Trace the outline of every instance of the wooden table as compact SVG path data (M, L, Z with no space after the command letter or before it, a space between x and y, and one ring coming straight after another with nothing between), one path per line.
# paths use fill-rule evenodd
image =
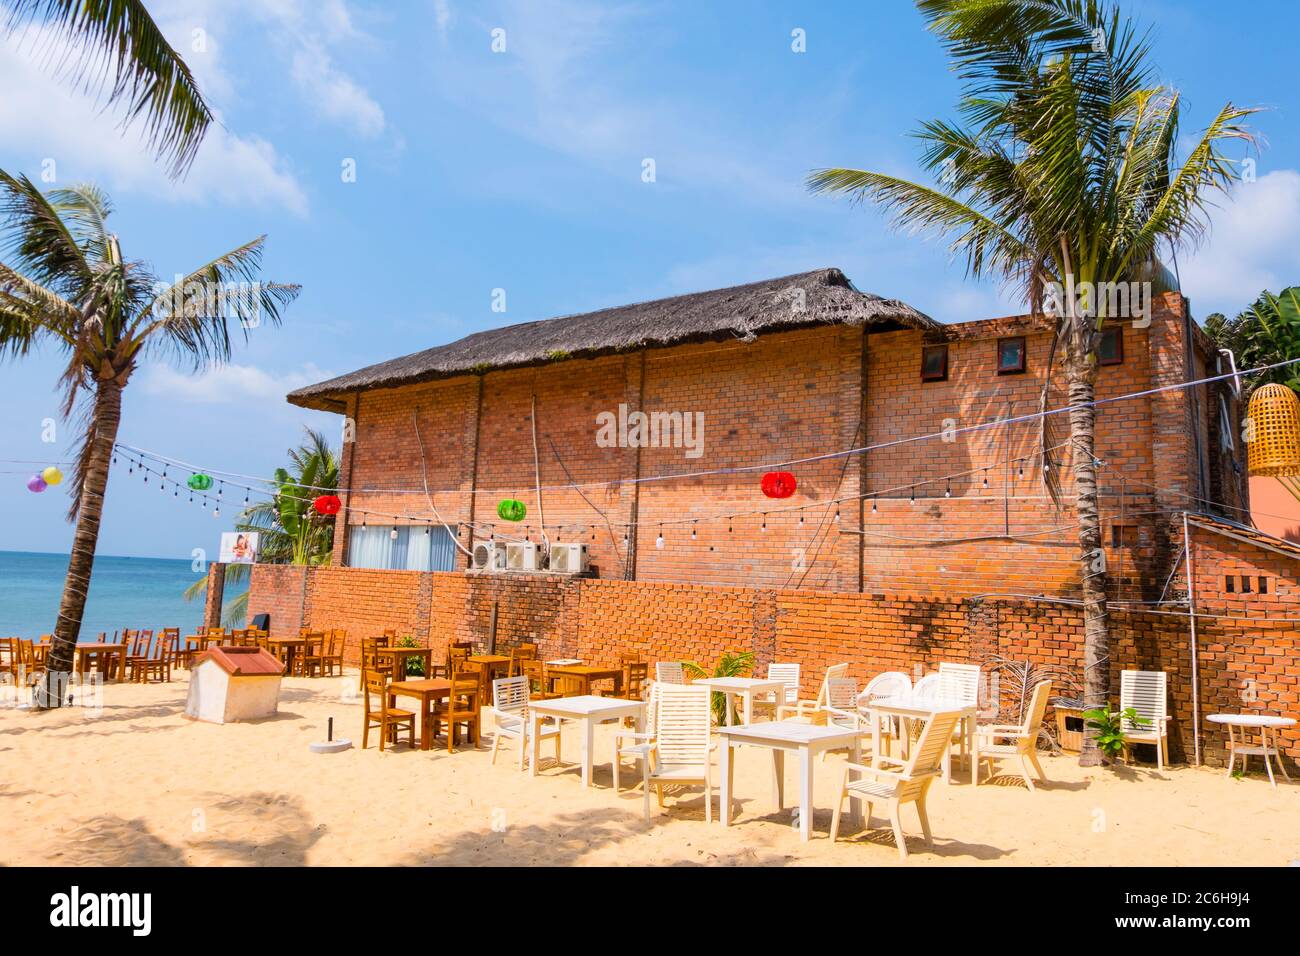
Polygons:
M116 681L120 682L126 679L126 645L101 642L92 642L76 644L76 651L79 656L89 653L114 658L114 669L116 673Z
M412 647L390 646L376 648L375 653L376 658L380 660L387 658L391 659L391 668L394 681L404 681L407 676L406 662L413 658L421 658L424 663L424 678L430 678L432 669L432 649L425 647Z
M977 705L954 699L909 695L899 695L875 700L860 706L859 710L871 712L874 716L872 720L873 766L875 755L880 754L880 716L894 716L906 721L929 718L936 712L959 712L961 716L962 733L965 739L965 747L971 758L971 785L978 785L979 764L978 737L976 730ZM946 783L951 781L951 754L943 761L943 779ZM904 740L909 739L909 735L905 733Z
M492 681L497 673L507 671L511 658L507 656L492 654L486 655L473 655L466 658L466 663L477 666L480 677L480 700L485 703L493 700L492 689Z
M813 790L813 757L823 751L847 748L852 762L860 760L859 740L862 733L857 730L785 720L719 728L718 733L724 744L724 752L721 756L720 821L724 827L730 825L734 767L734 749L739 746L751 746L769 749L772 754L774 800L778 811L784 807L784 757L787 752L797 753L799 758L799 827L801 839L806 842L811 836L814 809ZM861 822L857 801L850 801L852 818L856 825Z
M576 664L574 665L550 666L546 668L549 683L548 690L553 692L555 678L565 678L578 680L580 693L574 696L591 696L591 683L600 680L613 680L613 692L616 697L623 690L623 670L618 667L604 667Z
M1213 714L1206 717L1207 721L1226 726L1228 733L1229 762L1226 773L1231 777L1238 755L1242 760L1242 772L1246 772L1249 756L1262 756L1271 785L1276 789L1276 784L1269 758L1274 756L1284 777L1290 780L1277 744L1277 728L1295 726L1296 719L1263 714ZM1246 739L1247 729L1259 729L1261 741L1260 746L1248 745ZM1234 733L1234 727L1239 730L1241 734Z
M286 670L289 675L295 675L297 670L296 664L299 650L305 647L306 639L302 637L280 637L278 638L268 638L267 642L273 653L284 661L286 665ZM277 652L283 650L283 655Z
M733 702L736 697L742 698L743 725L751 724L754 697L759 694L776 692L778 702L783 700L786 683L781 680L774 680L738 677L713 677L693 680L692 685L710 687L713 691L723 693L726 699L725 716L725 726L731 726L733 719Z
M643 731L646 702L588 695L555 699L531 701L529 705L529 719L532 723L531 732L531 757L530 776L536 776L540 753L541 725L546 717L550 717L562 728L564 720L581 723L583 728L582 749L582 785L590 786L592 773L595 725L628 717L634 717L638 731Z
M433 738L433 713L435 701L448 697L450 690L450 681L443 679L392 681L387 686L389 697L389 706L395 706L395 696L404 696L414 698L420 702L420 750L431 750ZM455 728L449 728L448 733L455 733Z

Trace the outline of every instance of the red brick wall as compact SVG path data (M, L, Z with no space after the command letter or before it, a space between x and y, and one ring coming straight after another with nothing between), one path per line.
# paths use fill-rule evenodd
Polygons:
M495 538L586 542L599 578L856 591L897 590L943 596L998 593L1075 594L1078 576L1067 447L1059 451L1067 507L1058 512L1042 490L1036 457L1037 427L1027 423L794 466L800 488L784 503L761 496L757 471L611 486L602 482L749 466L965 427L1037 411L1051 340L1046 326L1021 317L947 326L950 376L946 382L920 382L921 332L865 333L859 328L837 325L763 336L753 342L704 343L496 372L353 396L356 437L344 457L344 482L353 489L340 522L382 524L424 522L436 511L461 529L460 543ZM1103 459L1101 504L1106 523L1127 526L1123 544L1108 554L1117 599L1156 598L1177 550L1173 531L1152 514L1189 506L1182 494L1201 494L1191 443L1194 419L1189 395L1176 391L1157 398L1099 406L1097 456ZM1180 300L1160 303L1150 329L1123 325L1124 364L1101 368L1096 394L1100 399L1183 380L1186 364ZM596 416L624 405L630 410L705 413L704 455L687 459L683 448L599 448ZM996 374L996 341L1009 334L1027 335L1028 371L1020 376ZM513 526L496 518L496 503L507 496L526 501L528 519ZM532 438L534 398L545 529L536 496ZM1212 392L1204 388L1198 409L1202 431L1210 428ZM344 563L347 535L337 534L336 564ZM427 479L435 508L419 493L396 494L421 488ZM417 417L425 448L422 462L412 418ZM1021 455L1028 459L1021 468L999 463ZM1069 424L1061 417L1056 438L1064 442ZM360 514L356 508L400 516L395 519ZM903 486L936 478L913 492ZM1050 404L1065 401L1058 386Z
M270 615L271 637L296 637L300 629L306 622L304 616L306 584L308 569L302 566L255 564L251 568L247 621L250 625L257 614L266 613Z

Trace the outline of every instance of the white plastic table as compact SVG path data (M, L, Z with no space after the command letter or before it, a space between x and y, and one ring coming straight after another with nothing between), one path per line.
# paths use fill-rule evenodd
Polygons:
M786 752L798 753L799 760L799 825L801 840L808 841L811 835L814 808L812 764L814 755L826 750L848 748L851 761L857 762L860 756L859 745L860 731L832 726L822 726L787 720L718 728L718 733L724 745L724 752L721 756L720 821L724 827L730 825L734 766L734 749L739 746L753 746L770 749L772 754L774 800L779 811L784 805L784 757ZM861 823L857 801L851 801L850 812L855 823Z
M975 724L978 710L978 705L955 699L948 699L926 696L898 695L871 701L860 706L860 710L874 712L877 716L872 722L873 761L875 755L880 754L880 716L897 716L908 720L929 718L935 712L961 712L966 751L971 755L971 785L978 785L979 762L978 741ZM951 780L951 755L944 761L943 778L946 783Z
M532 744L530 776L536 776L540 747L540 726L545 718L551 717L562 727L564 721L580 722L583 728L582 747L582 786L590 786L592 773L594 729L597 724L629 717L635 718L638 732L643 729L646 703L642 701L587 695L529 702L529 713L532 724Z
M1246 770L1249 756L1257 755L1263 758L1271 784L1277 786L1269 760L1270 755L1277 759L1279 768L1286 779L1290 780L1277 745L1276 729L1296 725L1296 719L1262 714L1214 714L1207 717L1207 721L1227 726L1228 733L1229 762L1226 775L1231 776L1238 756L1242 758L1242 771ZM1248 729L1259 729L1261 741L1260 746L1247 745L1246 738Z
M725 718L727 727L732 724L733 700L739 696L742 700L743 724L751 724L754 697L761 693L776 692L778 705L783 702L786 683L780 680L774 680L738 677L712 677L693 680L693 685L708 687L714 691L723 693L726 698L726 707Z

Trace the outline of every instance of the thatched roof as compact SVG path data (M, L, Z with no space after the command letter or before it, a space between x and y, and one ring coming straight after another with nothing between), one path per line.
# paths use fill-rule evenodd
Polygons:
M882 331L906 328L937 331L938 323L903 302L857 291L840 269L831 268L748 284L545 320L529 322L475 333L458 341L373 365L290 393L287 401L300 406L339 411L342 398L349 393L418 383L436 379L555 361L701 341L737 338L748 340L760 334L822 324L868 325Z

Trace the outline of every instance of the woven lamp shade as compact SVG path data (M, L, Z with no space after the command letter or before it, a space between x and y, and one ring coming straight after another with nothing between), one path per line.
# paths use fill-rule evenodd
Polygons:
M1251 475L1277 477L1300 476L1300 399L1290 388L1272 382L1257 389L1249 401L1248 415L1253 427L1253 440L1248 445L1248 471Z

